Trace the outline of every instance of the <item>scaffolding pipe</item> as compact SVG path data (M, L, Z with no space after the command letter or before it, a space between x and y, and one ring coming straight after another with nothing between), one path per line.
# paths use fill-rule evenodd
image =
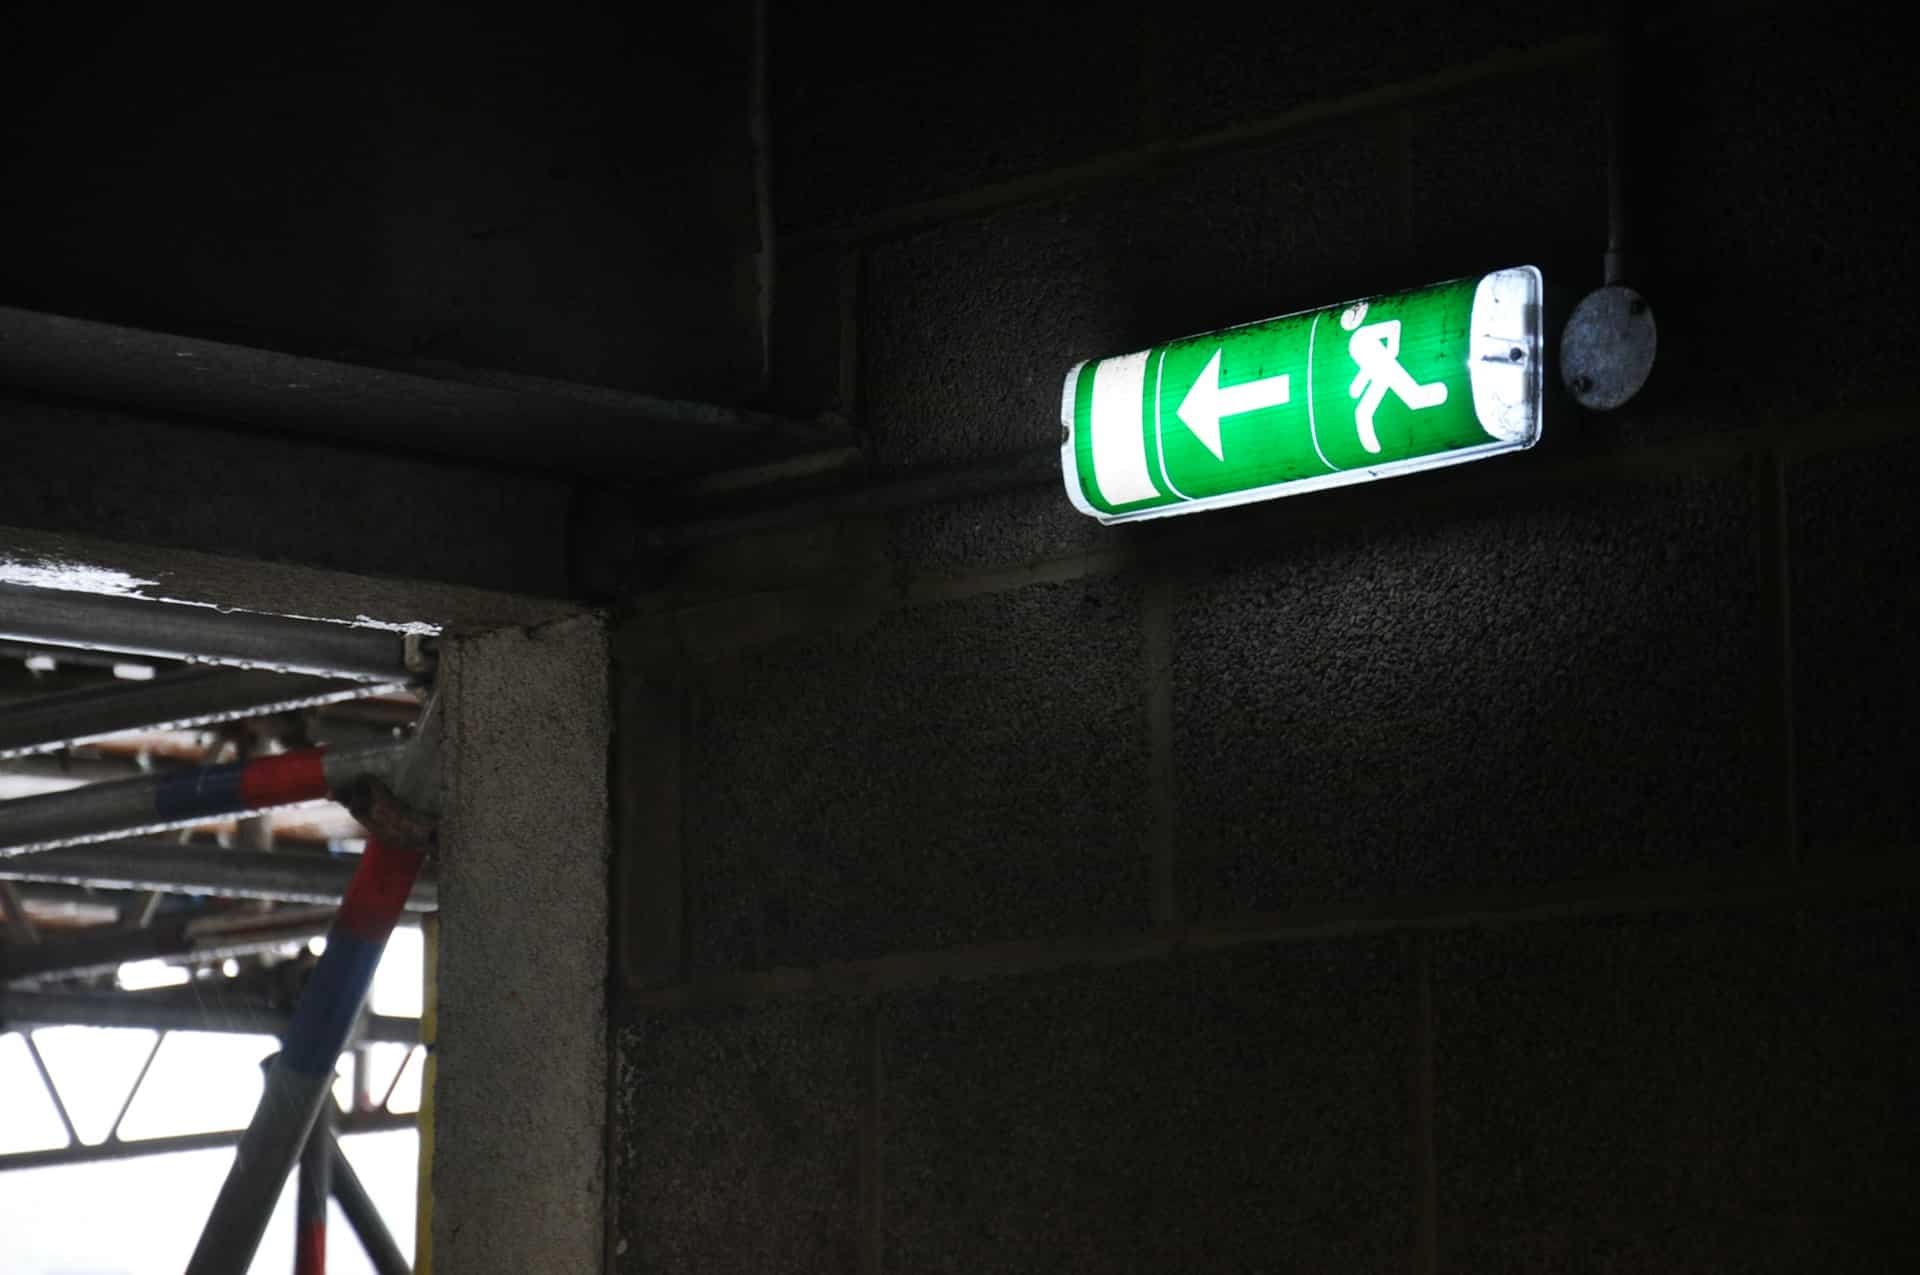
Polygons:
M228 670L195 669L145 682L125 682L34 697L0 706L0 759L51 751L133 730L180 729L331 704L406 689L405 679L396 678L384 683L286 675L259 669Z
M414 1263L422 1275L430 1275L433 1265L433 1231L435 1128L437 1097L437 1052L439 921L436 915L422 918L422 1013L419 1026L422 1049L420 1105L418 1111L418 1145L414 1231Z
M248 851L151 839L77 844L0 859L0 881L60 883L129 890L151 890L215 897L235 897L338 904L344 896L358 859L354 856L282 851ZM437 909L437 882L423 874L404 904L409 912Z
M332 1194L355 1233L378 1275L410 1275L410 1268L374 1203L352 1167L336 1137L329 1136L332 1152Z
M209 819L327 798L331 790L361 775L389 773L406 747L397 743L374 748L337 753L315 748L256 758L250 761L106 783L0 802L0 859L34 850L190 825Z
M114 1161L184 1151L229 1148L235 1146L242 1134L237 1129L132 1140L110 1138L107 1142L95 1145L76 1143L52 1150L0 1153L0 1174L8 1170L66 1166ZM415 1122L413 1115L384 1112L351 1113L341 1118L339 1134L345 1136L414 1128Z
M296 1193L295 1275L326 1275L327 1209L335 1151L333 1127L334 1105L323 1103L308 1136L299 1160Z
M112 971L125 962L179 957L205 961L299 943L326 933L335 910L330 907L296 907L268 913L198 915L136 929L116 930L27 947L13 946L0 950L0 983Z
M336 1059L345 1046L389 936L436 837L436 823L423 809L437 806L438 716L429 704L420 732L395 774L398 797L377 779L365 779L341 796L372 835L327 940L327 945L302 994L280 1051L270 1066L262 1094L187 1268L186 1275L226 1275L249 1267L287 1176L305 1143L322 1104L329 1101Z
M42 754L38 755L13 755L0 760L0 778L41 781L50 785L41 791L55 791L101 782L140 777L174 767L157 766L151 769L145 768L133 756L83 756ZM5 709L0 709L0 717L4 716Z
M290 1012L264 1004L202 1003L173 1002L151 993L47 992L0 989L0 1031L23 1027L80 1026L280 1036L292 1021ZM416 1044L420 1036L419 1019L371 1014L362 1019L357 1041Z
M219 1275L248 1269L284 1182L323 1103L329 1101L335 1061L345 1046L403 902L426 856L423 849L388 846L377 837L371 840L327 940L327 945L299 1001L281 1051L270 1067L263 1093L187 1269L187 1275Z
M380 682L406 681L427 670L409 667L407 637L391 630L209 607L0 584L0 640L116 652L168 659Z
M10 943L21 946L32 946L39 942L37 927L27 913L25 902L11 880L0 880L0 911L4 911L6 932Z

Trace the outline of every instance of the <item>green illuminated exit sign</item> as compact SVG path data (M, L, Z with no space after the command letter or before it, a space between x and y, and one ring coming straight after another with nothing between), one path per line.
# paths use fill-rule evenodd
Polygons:
M1542 396L1541 275L1536 267L1524 266L1420 289L1270 319L1078 365L1067 376L1063 398L1062 470L1068 494L1079 510L1107 522L1182 514L1459 463L1530 447L1540 437Z

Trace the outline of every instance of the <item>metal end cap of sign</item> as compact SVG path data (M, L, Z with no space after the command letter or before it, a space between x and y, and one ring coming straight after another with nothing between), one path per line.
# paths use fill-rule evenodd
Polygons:
M1560 344L1560 374L1567 391L1579 405L1591 411L1610 411L1623 405L1636 395L1649 377L1657 352L1657 328L1650 304L1634 289L1618 284L1603 287L1582 298L1566 322Z

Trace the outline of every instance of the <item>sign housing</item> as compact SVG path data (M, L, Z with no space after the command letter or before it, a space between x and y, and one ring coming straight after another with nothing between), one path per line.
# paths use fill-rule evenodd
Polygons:
M1062 473L1069 497L1080 510L1107 523L1189 513L1459 463L1531 447L1540 437L1543 361L1540 271L1523 267L1269 319L1078 365L1068 374L1063 393Z

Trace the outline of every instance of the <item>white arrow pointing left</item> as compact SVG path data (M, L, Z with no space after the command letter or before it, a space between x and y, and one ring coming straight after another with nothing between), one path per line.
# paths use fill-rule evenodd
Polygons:
M1283 374L1225 387L1219 385L1222 349L1216 350L1176 410L1178 418L1217 459L1224 460L1219 423L1225 417L1285 404L1290 401L1290 376Z

